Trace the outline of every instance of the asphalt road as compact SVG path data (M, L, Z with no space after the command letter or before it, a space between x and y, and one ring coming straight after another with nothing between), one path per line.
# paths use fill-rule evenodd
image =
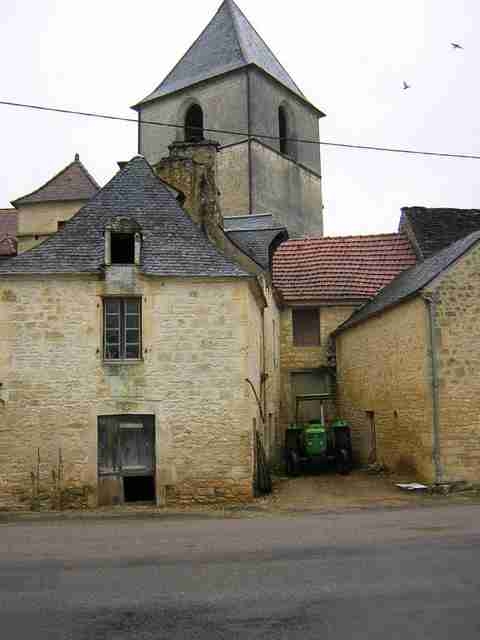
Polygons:
M480 506L453 507L283 517L267 516L239 519L156 519L0 524L0 640L53 640L69 638L91 640L155 639L294 638L325 640L399 639L476 640L480 637Z

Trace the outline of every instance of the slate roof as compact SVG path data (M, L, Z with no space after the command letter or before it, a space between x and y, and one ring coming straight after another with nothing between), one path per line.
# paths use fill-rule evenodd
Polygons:
M245 231L253 231L261 229L270 229L279 227L276 223L273 214L253 214L249 215L235 216L224 217L224 230L228 232L240 230Z
M185 88L194 84L249 65L254 65L261 69L304 100L306 100L302 92L233 0L225 0L211 21L184 56L156 89L133 108L138 108L143 104Z
M21 197L11 202L15 206L34 203L48 202L84 200L88 200L96 194L100 188L98 184L88 171L80 160L77 153L74 161L58 173L41 187L31 193Z
M13 274L98 273L102 271L104 263L104 229L115 217L124 216L135 220L142 230L142 264L140 268L144 274L156 276L201 277L245 277L250 275L218 251L182 209L167 187L156 177L150 166L142 156L136 156L73 217L69 220L61 230L31 250L0 264L0 275Z
M354 326L412 297L431 282L465 253L476 243L480 240L480 231L477 231L451 245L442 251L402 273L387 286L373 299L356 312L334 332L334 335Z
M276 252L273 261L273 282L286 304L297 304L310 301L359 302L371 298L401 272L416 263L416 257L406 237L400 234L321 238L290 240L282 244Z
M11 208L12 209L0 209L0 237L7 235L14 237L16 237L17 233L17 214L16 210Z
M404 228L406 232L413 234L412 240L421 259L425 259L460 239L480 229L480 210L470 210L446 208L404 207L400 222L400 231Z
M271 252L279 243L288 238L288 233L286 229L275 222L273 215L268 214L251 215L228 217L224 218L224 229L227 235L232 242L264 269L270 269L270 260Z

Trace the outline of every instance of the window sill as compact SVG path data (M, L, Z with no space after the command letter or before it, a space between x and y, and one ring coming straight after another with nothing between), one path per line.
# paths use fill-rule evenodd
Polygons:
M319 348L323 345L320 343L315 343L317 344L305 345L301 345L293 344L293 347L297 349L304 349Z
M134 365L143 363L145 361L142 359L121 359L111 360L103 359L103 361L102 361L104 365L114 365L112 366L121 365Z

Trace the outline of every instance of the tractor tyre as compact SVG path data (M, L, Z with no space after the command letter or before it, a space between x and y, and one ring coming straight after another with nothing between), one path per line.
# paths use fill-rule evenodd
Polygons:
M337 472L341 475L348 475L352 470L352 462L349 453L346 449L343 448L337 451L336 458L336 466Z
M288 476L294 477L299 475L300 471L300 461L298 455L294 450L290 450L287 455L286 466L286 472Z

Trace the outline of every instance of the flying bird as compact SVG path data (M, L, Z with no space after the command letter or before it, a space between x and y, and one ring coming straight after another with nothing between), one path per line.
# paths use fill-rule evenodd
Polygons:
M410 86L412 85L408 85L407 82L403 81L403 89L406 90L412 87Z
M453 49L463 49L463 46L457 43L453 42L452 41L451 45Z

